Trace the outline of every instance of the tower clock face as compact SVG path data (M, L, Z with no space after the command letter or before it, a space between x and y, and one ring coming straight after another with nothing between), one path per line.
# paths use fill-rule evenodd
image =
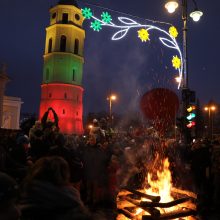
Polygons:
M75 18L76 20L80 20L80 15L79 14L75 14Z

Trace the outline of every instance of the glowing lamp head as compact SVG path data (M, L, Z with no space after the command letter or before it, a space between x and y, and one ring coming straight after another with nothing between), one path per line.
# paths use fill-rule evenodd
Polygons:
M196 10L194 11L190 14L190 16L193 20L194 21L196 22L200 20L200 19L203 14L204 13L198 10Z
M215 106L211 106L211 110L214 111L216 110L216 107Z
M88 125L88 128L91 129L93 128L93 125Z
M165 7L169 13L174 13L175 11L178 7L178 5L177 1L168 1L165 5Z
M116 100L117 99L116 95L111 95L110 98L112 100Z

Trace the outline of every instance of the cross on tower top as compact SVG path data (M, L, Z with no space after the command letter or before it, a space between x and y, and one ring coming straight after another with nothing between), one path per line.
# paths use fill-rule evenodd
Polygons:
M78 7L78 5L76 1L77 0L59 0L58 4L67 5L73 5L77 7Z

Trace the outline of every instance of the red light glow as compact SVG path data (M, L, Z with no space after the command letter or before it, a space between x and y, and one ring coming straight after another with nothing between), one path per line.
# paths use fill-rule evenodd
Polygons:
M59 127L61 132L67 134L83 134L82 113L83 109L82 100L83 88L79 86L62 84L56 84L43 84L41 87L41 95L40 112L39 117L42 118L43 114L47 111L49 107L53 108L57 114L59 118ZM50 114L49 117L52 121L53 119Z

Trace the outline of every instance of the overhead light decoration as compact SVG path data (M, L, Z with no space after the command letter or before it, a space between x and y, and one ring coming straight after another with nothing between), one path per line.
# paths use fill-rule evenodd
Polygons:
M103 21L108 24L109 23L112 21L111 15L107 12L103 12L101 15L102 21Z
M179 80L178 85L178 89L179 89L182 83L183 73L183 59L181 50L176 40L178 33L177 29L173 26L170 26L168 31L154 25L148 24L143 24L139 23L132 19L125 17L119 17L117 18L119 22L117 23L112 22L112 16L107 12L102 12L101 17L102 18L95 17L92 12L93 11L89 8L83 8L82 11L82 15L83 15L85 19L92 19L90 27L95 31L99 32L104 26L109 27L110 27L117 30L113 35L111 39L115 41L118 40L122 39L127 35L129 31L133 29L137 29L137 33L138 39L139 37L142 42L146 42L150 41L150 31L154 31L153 30L161 32L161 34L165 35L165 37L159 37L160 42L165 46L172 49L177 50L178 54L178 55L172 57L172 64L174 68L178 70L178 76Z
M169 29L169 32L172 37L177 38L178 34L178 33L177 29L173 26L172 25Z
M91 26L90 27L95 31L100 31L102 28L101 22L96 20L92 22L91 21Z
M174 56L172 60L173 67L176 69L179 69L181 66L181 61L179 57L178 56Z
M82 14L85 19L89 19L93 17L93 16L92 12L90 8L85 8L83 9L82 10Z
M145 42L151 39L149 39L149 34L147 30L145 29L140 29L138 32L138 37L143 41L141 42Z

